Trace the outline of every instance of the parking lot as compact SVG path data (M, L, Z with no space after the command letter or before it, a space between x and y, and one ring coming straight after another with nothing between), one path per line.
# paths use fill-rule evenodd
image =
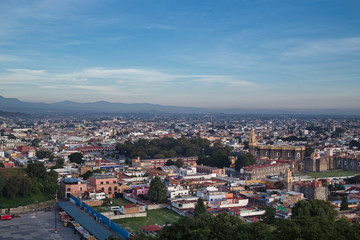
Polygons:
M24 239L31 240L45 239L46 240L62 240L60 239L69 240L79 240L81 236L78 234L74 234L74 230L70 227L64 227L60 220L59 214L56 214L56 225L58 230L58 234L54 232L55 226L55 219L54 208L51 212L28 213L23 215L19 218L15 218L11 220L1 221L0 224L0 240Z

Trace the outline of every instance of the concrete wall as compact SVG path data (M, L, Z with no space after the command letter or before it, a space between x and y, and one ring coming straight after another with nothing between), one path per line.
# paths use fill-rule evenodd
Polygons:
M124 198L134 203L140 203L144 205L147 210L150 210L159 209L165 208L169 205L165 204L147 204L131 197L124 195Z
M140 217L146 217L147 215L147 213L146 212L134 214L119 214L115 215L114 212L110 211L112 212L102 212L102 214L112 220L117 219L129 218Z

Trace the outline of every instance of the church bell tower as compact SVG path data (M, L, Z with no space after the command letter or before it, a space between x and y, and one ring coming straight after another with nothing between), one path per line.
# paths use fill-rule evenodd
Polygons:
M255 156L256 146L257 148L257 143L256 138L255 131L252 127L252 129L249 136L249 150L250 154L251 154Z

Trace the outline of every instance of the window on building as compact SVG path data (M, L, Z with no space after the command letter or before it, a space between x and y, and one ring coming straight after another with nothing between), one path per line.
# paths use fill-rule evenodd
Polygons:
M103 184L103 182L100 182L100 184Z
M266 156L269 156L269 152L267 150L266 152Z
M277 152L277 157L280 157L280 152Z
M68 186L67 191L71 191L71 187L70 189Z
M101 191L104 191L104 188L101 188Z
M300 153L297 153L297 158L300 158Z
M80 185L79 190L82 191L83 189L82 185L81 187Z
M117 187L114 187L114 190L117 191Z
M111 191L113 189L110 187L108 187L108 190Z
M116 183L115 179L113 182L114 183Z
M345 159L344 161L344 166L348 165L347 164L347 161Z
M109 181L106 181L106 184L109 184Z
M291 155L292 154L288 153L288 157L291 157Z

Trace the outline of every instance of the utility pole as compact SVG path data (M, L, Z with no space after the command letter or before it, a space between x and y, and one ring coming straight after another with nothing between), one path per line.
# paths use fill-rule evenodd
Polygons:
M54 222L55 226L54 224L55 228L54 226L54 232L57 233L58 233L57 225L56 222L57 222L56 219L56 211L57 197L57 189L56 191L55 198L54 213Z

